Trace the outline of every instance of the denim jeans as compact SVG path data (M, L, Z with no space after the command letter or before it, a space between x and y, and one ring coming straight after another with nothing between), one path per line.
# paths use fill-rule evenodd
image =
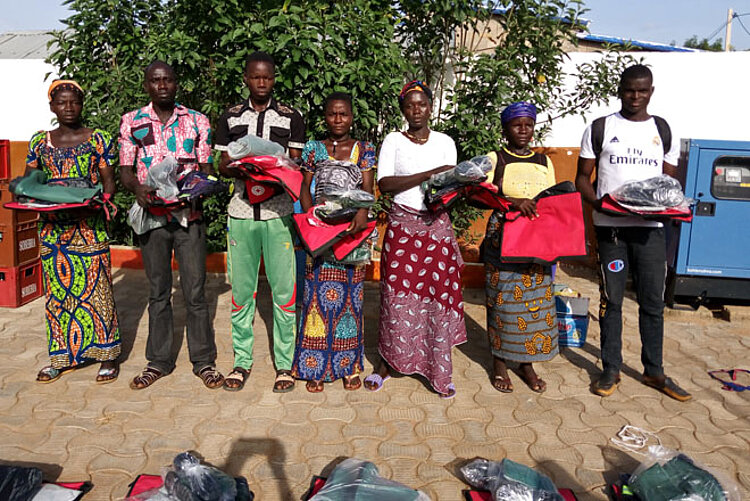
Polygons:
M632 273L639 309L638 322L642 346L641 359L646 376L658 377L662 375L663 339L664 322L663 317L666 270L666 245L664 228L644 227L611 227L597 226L596 230L599 256L601 301L600 306L601 352L604 373L618 373L622 365L622 306L628 273Z
M213 365L216 357L216 345L204 292L206 251L206 230L203 222L191 222L186 229L173 222L164 227L152 230L139 237L145 271L149 281L149 331L146 350L147 365L167 375L174 369L176 354L171 353L174 340L173 316L171 299L172 287L172 274L171 263L173 251L179 265L180 280L186 311L186 326L188 350L194 373L208 365Z

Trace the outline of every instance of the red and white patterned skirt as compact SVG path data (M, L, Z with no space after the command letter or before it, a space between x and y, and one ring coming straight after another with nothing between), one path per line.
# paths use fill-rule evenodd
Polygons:
M381 300L378 350L385 361L398 372L406 374L420 374L426 378L437 392L445 394L450 391L452 372L451 352L453 347L466 341L461 274L464 265L448 215L444 213L434 214L394 204L389 213L389 221L384 241L381 262Z

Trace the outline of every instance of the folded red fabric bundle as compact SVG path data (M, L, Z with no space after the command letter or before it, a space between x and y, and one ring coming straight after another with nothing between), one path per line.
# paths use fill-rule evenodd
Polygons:
M501 251L501 260L505 262L537 262L543 264L554 264L557 260L587 257L585 222L584 223L582 200L579 192L572 192L537 199L536 208L539 216L534 219L522 216L520 212L512 211L507 213L503 228Z
M324 222L315 216L313 207L306 213L294 214L293 220L302 243L306 251L313 257L317 257L323 254L327 249L332 248L335 257L340 260L347 256L350 252L359 246L372 232L376 225L376 221L368 222L367 228L355 234L349 234L347 231L352 222L346 222L332 225Z
M252 203L259 203L279 193L284 190L295 202L300 197L303 175L298 169L290 168L287 163L274 156L264 155L262 156L249 156L232 162L229 166L240 170L247 176L246 185L248 200Z

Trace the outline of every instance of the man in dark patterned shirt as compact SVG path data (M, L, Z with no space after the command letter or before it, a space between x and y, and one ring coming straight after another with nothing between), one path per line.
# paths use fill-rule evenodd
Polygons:
M229 108L219 119L216 135L215 148L221 152L219 169L223 175L236 178L234 194L228 206L228 265L232 289L232 332L235 358L233 371L226 378L224 389L235 391L242 389L252 367L254 336L252 327L255 311L259 265L262 257L267 278L272 291L274 307L273 346L277 374L273 392L284 392L293 390L294 382L290 372L295 344L296 272L292 224L293 202L286 193L278 194L262 202L252 203L248 200L244 178L233 169L227 167L231 160L227 151L229 143L249 134L281 144L292 158L299 158L305 142L305 129L301 114L296 110L277 102L272 95L275 78L275 63L269 54L254 52L247 60L244 79L250 91L249 100Z

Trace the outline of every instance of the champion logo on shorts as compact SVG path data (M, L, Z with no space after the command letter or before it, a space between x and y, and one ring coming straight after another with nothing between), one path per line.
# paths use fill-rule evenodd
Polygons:
M625 266L624 261L620 259L616 259L607 264L607 268L612 272L619 272L623 270Z

